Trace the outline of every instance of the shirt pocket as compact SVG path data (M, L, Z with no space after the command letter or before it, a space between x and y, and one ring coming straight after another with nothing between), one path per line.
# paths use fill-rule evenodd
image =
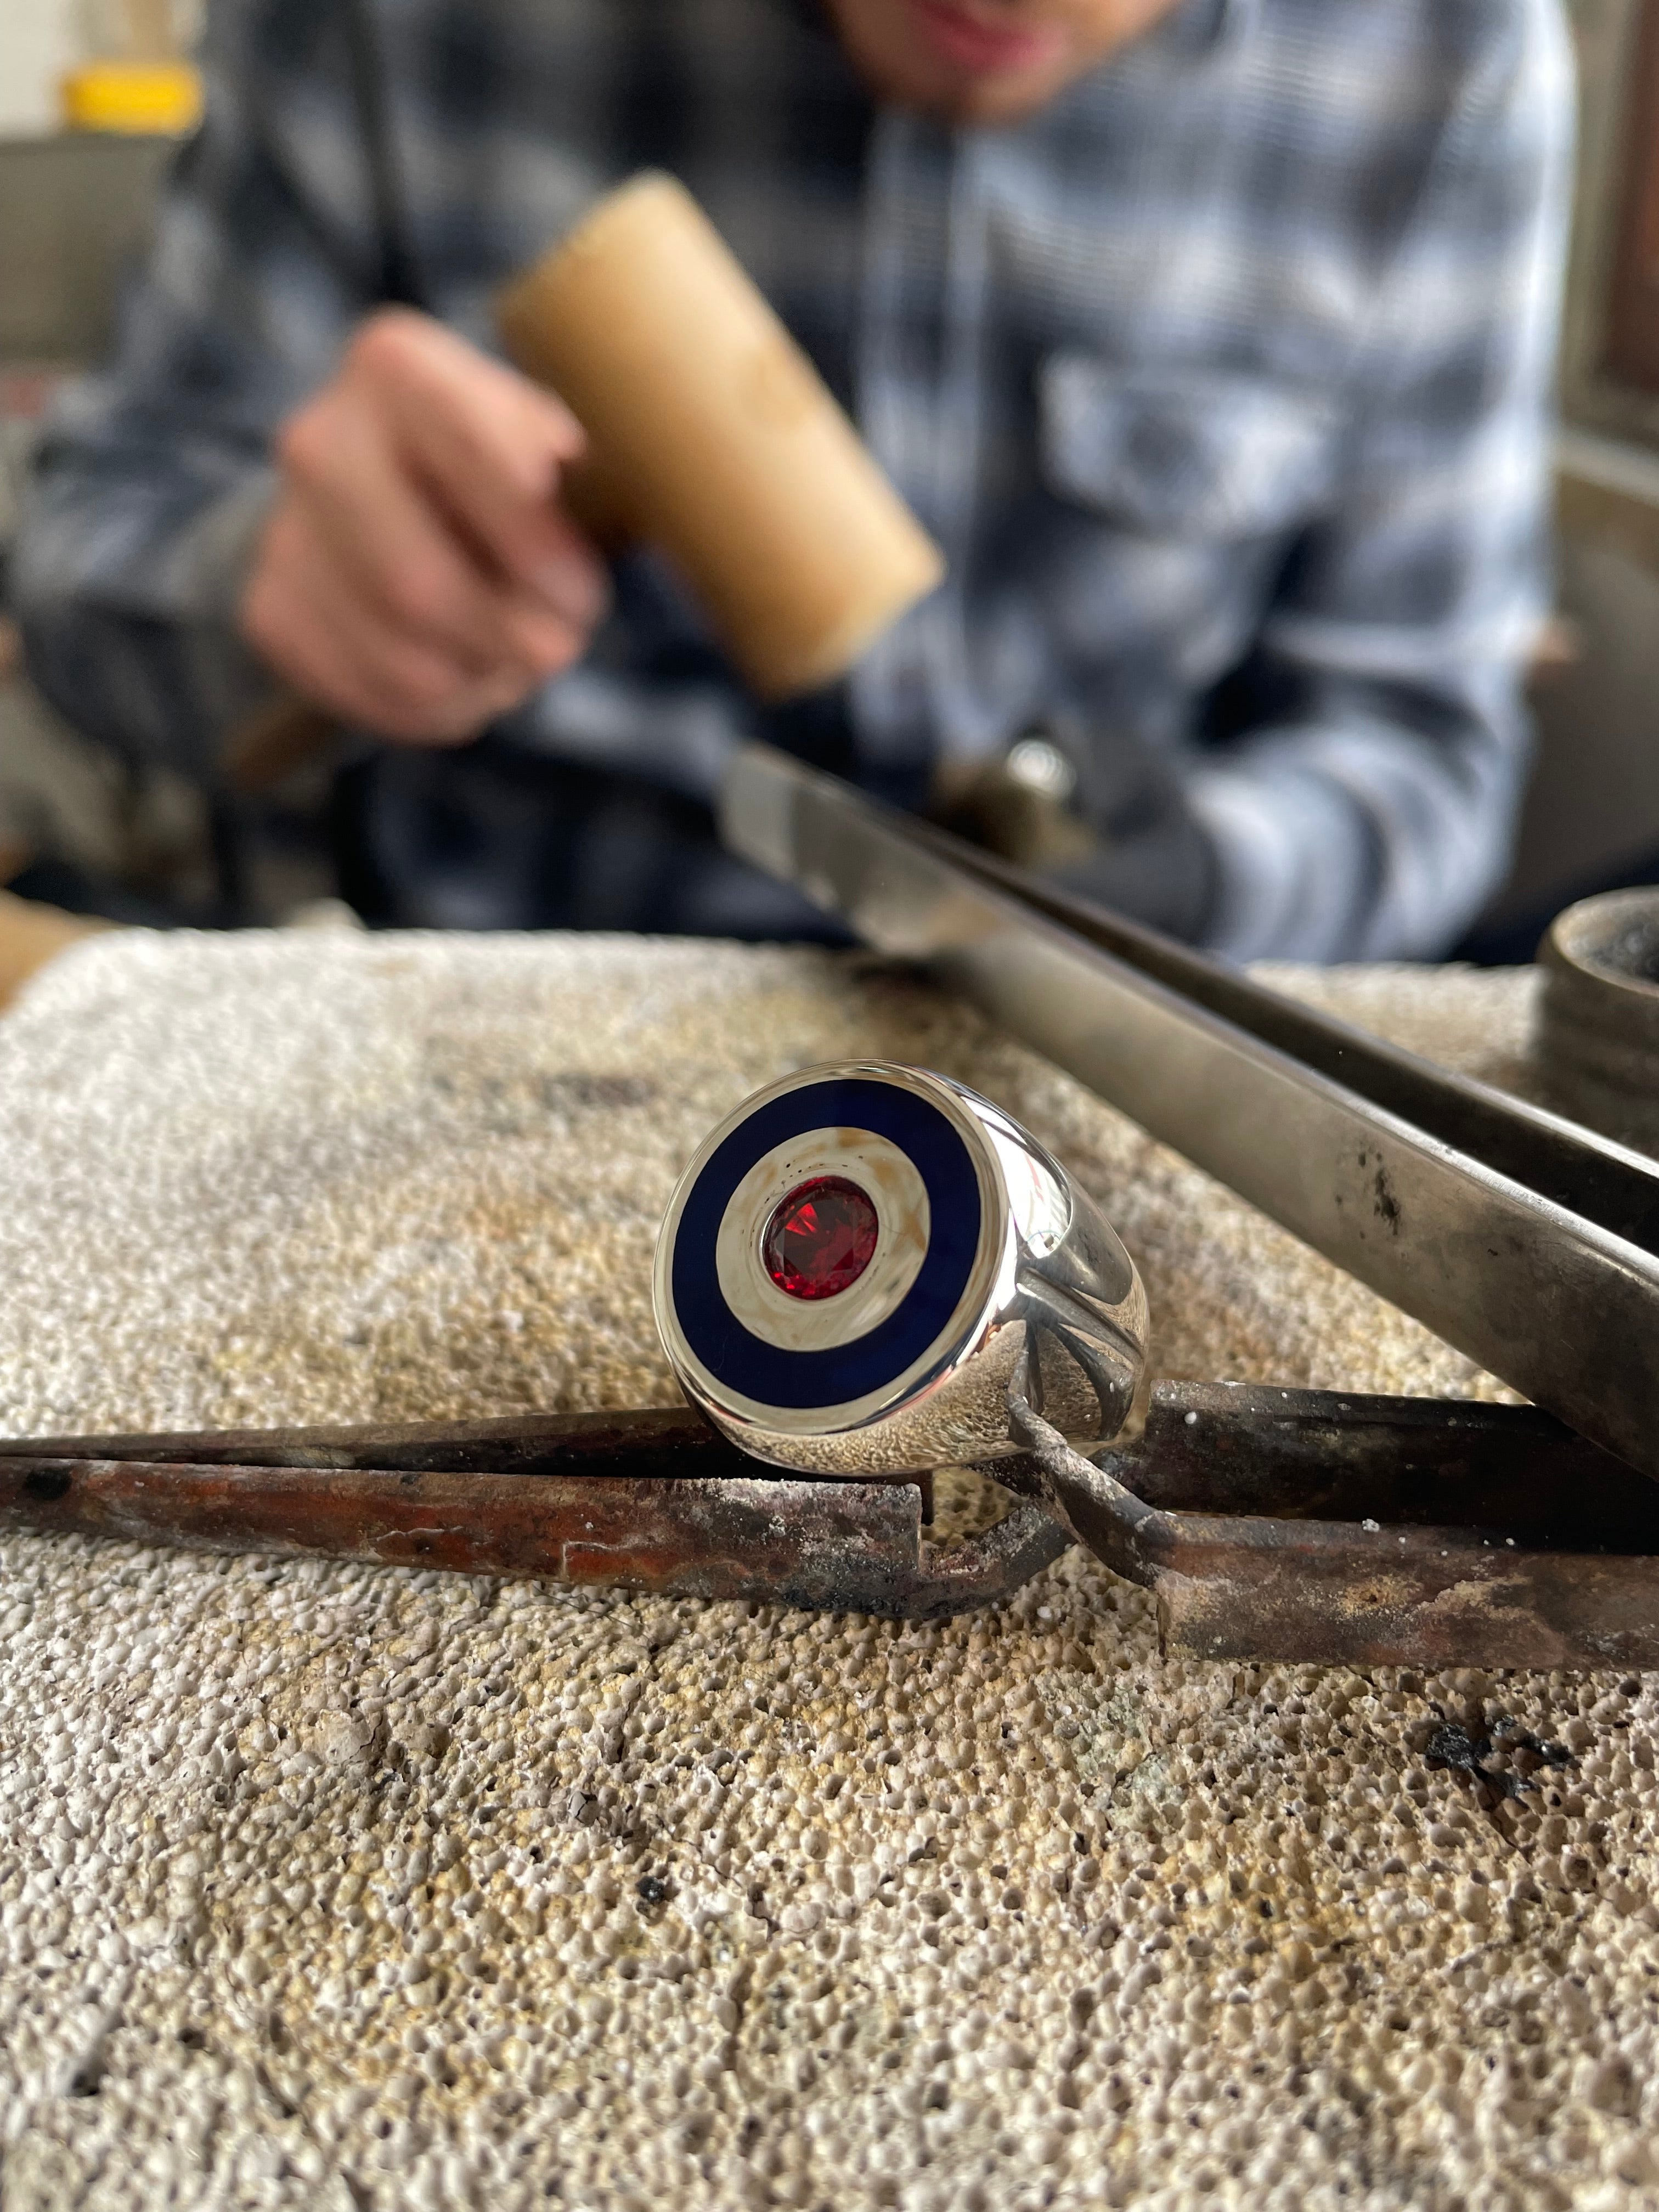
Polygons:
M1039 430L1042 471L1051 492L1100 514L1129 532L1162 539L1224 541L1271 535L1297 526L1318 510L1333 481L1341 412L1332 400L1231 374L1115 368L1090 356L1064 351L1048 357L1038 374Z

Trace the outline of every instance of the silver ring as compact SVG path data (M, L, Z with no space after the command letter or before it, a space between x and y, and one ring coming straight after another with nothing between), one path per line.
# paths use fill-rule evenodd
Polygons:
M1119 1433L1145 1367L1148 1306L1134 1263L1103 1214L1041 1146L996 1106L939 1074L896 1065L854 1062L810 1067L758 1091L708 1135L677 1185L657 1243L654 1312L665 1351L688 1399L749 1455L803 1474L853 1477L992 1460L1024 1449L1011 1425L1011 1388L1079 1449L1094 1449Z

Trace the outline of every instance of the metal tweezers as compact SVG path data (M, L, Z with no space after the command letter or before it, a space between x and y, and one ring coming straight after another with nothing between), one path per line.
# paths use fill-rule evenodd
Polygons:
M741 752L726 782L723 827L731 848L801 889L875 949L914 962L1533 1401L1524 1407L1223 1384L1159 1383L1139 1436L1099 1455L1056 1504L1054 1469L1019 1457L985 1468L1013 1495L1000 1522L957 1543L935 1540L930 1476L823 1482L763 1472L685 1410L428 1425L0 1442L0 1523L222 1549L304 1553L924 1619L1006 1598L1080 1537L1113 1567L1150 1588L1168 1647L1203 1656L1412 1664L1659 1667L1659 1167L1573 1123L1433 1065L1079 900L766 748Z

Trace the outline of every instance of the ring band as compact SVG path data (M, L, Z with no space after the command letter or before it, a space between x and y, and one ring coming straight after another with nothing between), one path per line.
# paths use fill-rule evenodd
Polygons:
M1127 1417L1146 1362L1147 1301L1133 1262L1103 1214L1042 1147L999 1108L944 1076L889 1063L836 1063L799 1072L758 1091L708 1135L675 1188L657 1244L653 1291L657 1328L686 1397L750 1455L800 1473L853 1478L995 1459L1024 1449L1010 1423L1011 1386L1078 1449L1092 1449L1115 1437Z

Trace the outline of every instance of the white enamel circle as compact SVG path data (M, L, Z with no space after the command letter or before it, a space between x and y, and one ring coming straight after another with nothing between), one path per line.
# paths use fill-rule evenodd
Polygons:
M851 1343L892 1315L915 1283L926 1257L931 1225L927 1195L921 1176L908 1156L884 1136L857 1127L826 1127L804 1133L774 1148L757 1160L734 1191L720 1223L716 1246L716 1268L721 1290L732 1311L757 1338L781 1349L801 1352L823 1350ZM866 1192L878 1221L875 1251L863 1273L846 1290L826 1298L807 1301L787 1295L771 1279L762 1254L765 1232L779 1204L802 1183L824 1175L842 1177Z

